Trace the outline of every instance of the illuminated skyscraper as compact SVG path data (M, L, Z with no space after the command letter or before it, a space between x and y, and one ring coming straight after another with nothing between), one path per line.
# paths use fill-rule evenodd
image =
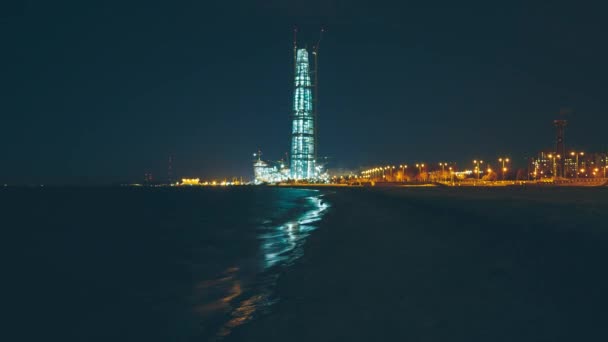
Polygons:
M315 156L316 156L316 136L313 94L313 86L311 80L311 75L308 50L303 48L301 49L296 49L294 44L295 55L295 72L294 95L292 119L291 150L290 166L291 174L291 178L299 180L316 178Z

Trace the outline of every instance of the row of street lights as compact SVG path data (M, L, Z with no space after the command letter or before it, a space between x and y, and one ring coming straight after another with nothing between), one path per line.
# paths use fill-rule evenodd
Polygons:
M393 175L393 171L397 166L386 165L388 166L375 167L361 172L363 177L368 178L373 178L382 176L382 178L386 178L387 171L390 177L394 176ZM405 175L405 172L408 167L408 164L400 164L399 167L402 171L402 175ZM421 174L424 167L424 164L416 164L416 166L419 170Z
M362 176L366 178L372 178L381 177L385 179L388 173L392 179L394 170L396 166L386 165L388 166L377 167L363 171ZM505 181L511 159L506 156L501 156L497 158L499 164L501 173L501 179ZM584 168L580 168L579 157L583 157L586 153L578 151L573 151L569 154L575 158L575 177L579 179L579 173L584 173L588 171ZM605 165L602 167L598 167L588 170L593 176L599 176L602 170L604 179L608 170L608 156L604 160ZM473 162L473 171L476 175L477 180L481 180L482 166L485 161L475 159ZM557 172L558 161L563 157L558 154L548 154L547 156L552 162L553 175L555 176ZM448 168L451 175L455 174L449 163L443 162L437 163L441 169L443 181L447 181L446 176L446 168ZM416 163L415 166L419 175L423 174L427 166L423 163ZM402 179L405 182L405 176L408 164L399 164L399 169L401 169ZM492 173L492 169L488 163L487 168L488 175ZM536 168L532 174L536 177L538 171ZM540 174L544 174L541 170Z
M505 175L508 170L507 166L510 161L511 160L507 157L500 157L499 156L498 161L502 165L501 170L502 179L504 182L505 178ZM483 160L473 160L474 171L477 175L477 179L479 180L480 179L481 169L481 164L485 163L484 162ZM487 171L489 175L492 171L490 165L488 165Z
M372 178L382 176L382 178L386 178L385 172L390 172L391 177L392 176L392 172L395 168L395 166L385 166L383 167L377 167L363 171L362 170L362 175L367 178Z
M393 170L397 167L389 165L386 166L377 167L362 171L362 176L366 178L374 178L379 177L386 178L387 172L392 179L393 174ZM441 169L443 182L447 180L445 171L447 167L452 176L454 171L448 162L439 162L438 164ZM511 161L508 157L501 157L497 159L502 165L502 179L505 180L505 175L508 169L506 165ZM483 160L473 160L474 167L474 171L477 175L478 180L480 179L481 167L484 162ZM417 168L418 174L423 174L426 166L424 163L416 163L415 166ZM399 167L404 178L406 170L408 168L408 164L400 164ZM488 172L491 173L492 171L488 164Z
M388 166L375 167L361 172L362 176L366 178L374 178L379 177L386 178L386 172L392 179L393 171L397 166L386 165ZM442 179L447 182L447 178L445 175L445 171L446 167L449 169L450 173L453 173L453 168L446 162L441 162L438 164L442 171ZM416 163L415 166L417 170L419 175L423 174L427 165L424 163ZM402 180L405 181L405 175L408 168L408 164L400 164L398 169L401 169L402 175Z

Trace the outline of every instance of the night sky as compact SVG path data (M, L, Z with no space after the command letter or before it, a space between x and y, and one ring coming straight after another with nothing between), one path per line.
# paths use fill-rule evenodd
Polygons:
M266 159L279 159L289 148L292 77L292 28L298 25L302 44L316 42L321 25L327 30L321 43L319 127L320 155L332 157L332 167L355 167L380 163L456 161L461 166L475 158L492 159L505 154L525 165L524 157L554 146L552 120L563 117L570 121L566 133L566 148L605 151L608 144L608 57L606 7L602 2L547 1L542 5L504 1L485 1L474 4L456 1L383 4L378 1L203 1L181 2L169 1L121 2L95 1L54 2L30 0L0 5L0 153L0 182L12 184L102 184L143 180L144 172L151 171L156 179L165 180L168 156L173 154L175 175L209 178L227 176L252 177L251 155L260 147Z

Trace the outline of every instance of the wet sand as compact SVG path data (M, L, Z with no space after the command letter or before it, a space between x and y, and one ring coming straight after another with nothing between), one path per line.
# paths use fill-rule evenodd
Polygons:
M319 226L306 243L304 256L280 276L277 292L279 299L269 314L260 317L233 332L226 341L545 341L608 340L608 277L605 270L608 259L608 189L356 189L334 189L327 197L332 206Z

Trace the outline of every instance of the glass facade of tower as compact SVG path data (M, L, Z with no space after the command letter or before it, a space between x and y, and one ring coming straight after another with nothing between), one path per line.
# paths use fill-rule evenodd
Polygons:
M315 160L315 126L313 110L313 100L311 79L309 61L309 55L307 49L297 49L296 59L293 110L292 117L291 162L290 161L291 178L296 180L311 179L316 177Z

